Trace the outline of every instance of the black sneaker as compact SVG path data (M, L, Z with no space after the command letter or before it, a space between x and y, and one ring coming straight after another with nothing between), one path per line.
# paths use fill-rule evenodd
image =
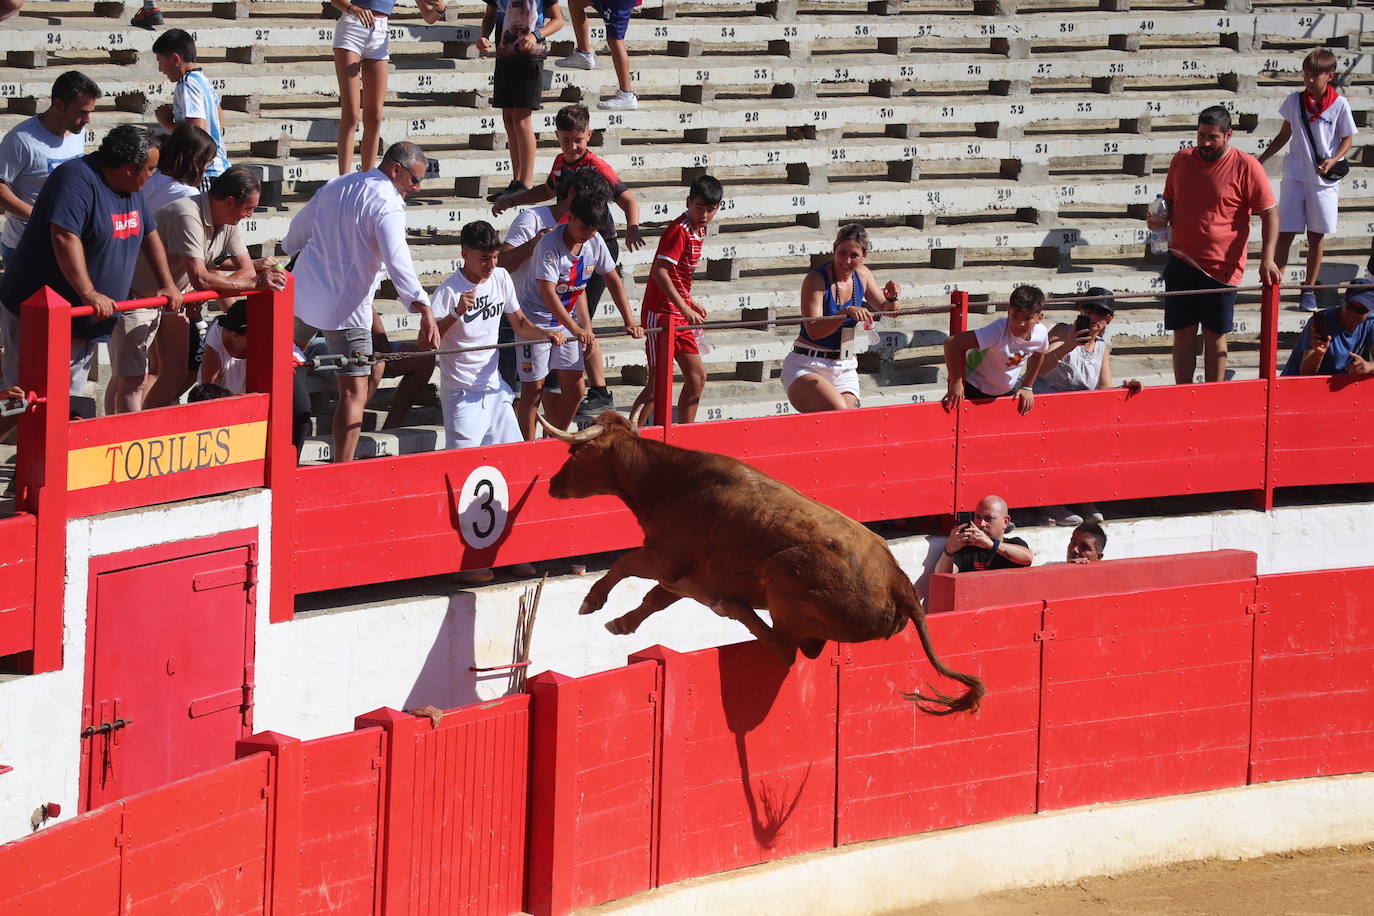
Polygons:
M160 8L155 7L150 9L144 8L137 12L131 19L131 25L151 30L153 27L164 25L164 18Z
M590 390L578 408L578 415L594 416L598 415L603 411L614 407L613 398L608 391L605 395Z
M505 189L488 194L487 200L494 203L503 198L530 190L523 182L512 180Z

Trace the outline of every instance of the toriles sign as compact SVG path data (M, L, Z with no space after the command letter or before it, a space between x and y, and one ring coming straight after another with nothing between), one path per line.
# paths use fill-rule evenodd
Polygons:
M266 421L257 421L88 447L70 451L68 458L68 490L74 490L163 476L264 459L266 444Z

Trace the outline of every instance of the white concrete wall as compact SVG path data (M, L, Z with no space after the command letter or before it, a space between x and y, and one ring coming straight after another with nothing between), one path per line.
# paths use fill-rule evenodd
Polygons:
M90 560L94 557L242 529L258 529L260 556L268 555L270 548L270 493L266 489L73 520L67 528L67 577L63 615L63 669L53 672L0 681L0 762L15 768L0 776L0 843L19 838L33 830L42 806L53 801L61 806L60 821L78 814L82 717ZM270 571L265 563L260 568L258 617L261 625L266 623Z

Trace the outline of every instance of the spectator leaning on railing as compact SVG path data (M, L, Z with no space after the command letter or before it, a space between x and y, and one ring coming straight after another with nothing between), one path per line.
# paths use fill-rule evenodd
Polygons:
M1365 277L1352 283L1341 306L1326 309L1313 314L1303 329L1291 355L1281 374L1287 376L1345 374L1358 377L1374 374L1374 363L1371 359L1371 346L1374 342L1374 322L1367 319L1374 306L1374 277Z
M1084 522L1074 529L1067 548L1066 562L1080 564L1090 563L1100 561L1104 555L1108 537L1101 525L1095 522Z
M16 250L14 265L0 280L0 330L6 338L2 384L17 384L20 358L19 306L46 285L73 305L90 305L94 315L73 317L70 381L71 392L81 394L87 380L97 341L108 337L115 326L115 301L128 295L139 256L147 260L153 276L152 295L168 297L168 309L181 310L181 294L171 275L154 218L146 211L140 190L157 164L159 155L150 130L132 125L119 125L107 134L97 152L66 163L52 173L35 202L32 216ZM12 418L0 422L0 435L8 431Z
M970 520L958 525L952 530L934 569L934 573L952 573L1026 567L1033 563L1033 554L1026 542L1018 538L1004 536L1011 520L1006 501L995 495L988 495L979 502Z
M1049 345L1048 334L1041 324L1045 297L1041 290L1033 286L1020 286L1013 290L1009 300L1008 315L976 330L962 332L948 338L944 345L948 390L942 401L947 409L956 409L961 399L982 400L1011 395L1017 396L1019 412L1024 415L1032 409L1034 402L1033 385Z

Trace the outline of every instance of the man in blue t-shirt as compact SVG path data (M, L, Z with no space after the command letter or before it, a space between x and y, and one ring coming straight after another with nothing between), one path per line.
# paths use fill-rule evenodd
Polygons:
M108 338L113 327L116 300L127 298L139 254L148 259L158 283L158 295L168 297L168 309L181 310L181 294L174 284L152 214L145 209L140 189L157 165L158 155L150 130L132 125L119 125L106 135L98 151L59 166L48 178L33 207L32 215L17 247L13 265L0 279L0 334L6 339L0 387L18 383L20 305L46 286L74 305L91 305L94 315L72 318L71 392L80 394L88 375L96 341ZM0 439L7 433L12 420L0 428Z
M1371 346L1374 342L1374 321L1366 320L1374 305L1374 277L1366 277L1353 282L1347 290L1344 305L1319 311L1309 319L1281 375L1285 376L1345 374L1358 377L1374 374L1374 362L1371 358Z

